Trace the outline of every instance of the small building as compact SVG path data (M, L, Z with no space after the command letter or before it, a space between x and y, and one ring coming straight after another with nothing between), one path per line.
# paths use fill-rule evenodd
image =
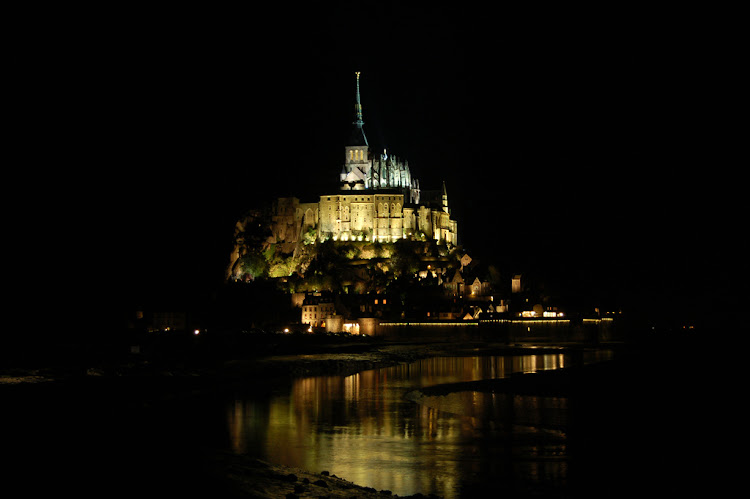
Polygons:
M490 281L481 281L478 277L475 278L470 287L470 295L473 297L484 297L492 295L492 289Z
M447 280L443 282L444 284L445 293L450 296L462 296L464 292L464 287L465 285L463 277L459 270L455 270L452 276L448 276Z
M301 308L301 323L306 324L312 327L323 327L326 319L334 315L336 311L332 298L315 294L306 296Z

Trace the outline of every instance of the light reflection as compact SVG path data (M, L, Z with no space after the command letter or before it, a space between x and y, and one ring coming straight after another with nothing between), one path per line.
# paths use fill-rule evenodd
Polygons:
M567 399L558 397L538 397L468 391L451 393L447 395L407 399L406 395L427 386L508 377L511 373L563 368L569 364L564 353L514 356L440 357L363 372L349 376L319 376L294 380L289 394L275 396L266 401L238 400L229 407L228 424L235 452L252 452L269 461L313 471L327 470L352 482L401 495L434 493L446 497L457 495L462 479L487 469L483 462L498 454L505 460L509 452L522 457L514 466L521 466L535 481L556 482L565 479ZM535 435L533 445L524 445L524 438L507 438L511 435ZM584 354L584 361L601 360L602 354Z

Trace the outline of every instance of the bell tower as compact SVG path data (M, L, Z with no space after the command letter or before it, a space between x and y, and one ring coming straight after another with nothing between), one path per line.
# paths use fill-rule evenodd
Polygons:
M371 162L369 158L369 145L363 128L364 122L362 118L362 107L360 97L360 90L359 86L360 72L356 72L356 86L355 119L353 123L354 127L348 142L345 148L345 161L341 176L342 184L342 189L360 189L365 188L366 180L369 176L371 166ZM354 186L361 183L362 185Z
M368 142L363 129L364 122L362 118L362 109L360 97L360 89L359 84L360 76L360 72L356 72L356 93L354 129L353 130L346 148L346 163L364 161L368 160Z

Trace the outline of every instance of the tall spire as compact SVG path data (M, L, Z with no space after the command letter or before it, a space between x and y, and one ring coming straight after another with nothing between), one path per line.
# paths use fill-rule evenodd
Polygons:
M367 146L368 142L364 133L363 126L364 123L362 119L362 108L360 98L360 91L359 86L360 72L356 72L356 99L355 110L356 120L353 124L355 125L350 141L350 145L362 145Z
M361 128L364 123L362 119L362 108L360 100L360 93L359 84L360 72L356 72L356 102L355 107L356 117L356 121L354 124Z
M442 198L443 211L446 213L451 213L449 212L448 203L448 197L445 182L443 179L443 186L442 184L443 189Z

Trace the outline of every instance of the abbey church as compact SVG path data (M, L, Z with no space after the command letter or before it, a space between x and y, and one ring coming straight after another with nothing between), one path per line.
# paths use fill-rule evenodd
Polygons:
M360 73L356 73L356 98L354 127L344 151L344 160L339 179L339 191L323 194L317 202L302 203L296 198L278 198L273 209L271 230L273 242L297 243L306 234L314 234L317 240L364 241L393 242L399 239L408 238L432 239L451 245L457 245L457 222L451 218L446 187L444 183L439 191L421 191L419 180L412 176L408 162L388 154L386 150L378 154L371 150L365 133L362 109L360 101Z

